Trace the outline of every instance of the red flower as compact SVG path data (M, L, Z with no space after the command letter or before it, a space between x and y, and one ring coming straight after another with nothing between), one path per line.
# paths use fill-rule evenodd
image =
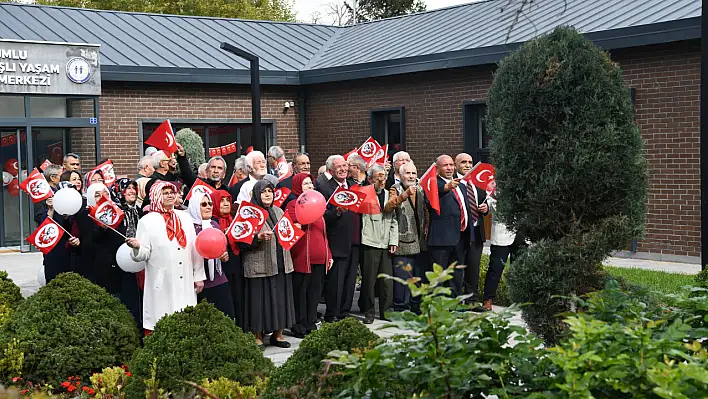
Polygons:
M20 393L22 394L20 395L24 395L27 394L28 390L27 389L23 389Z
M21 380L21 378L19 377L14 377L12 380L13 383L18 382L16 381Z
M124 374L128 377L131 377L132 375L132 373L128 372L127 372Z
M63 381L61 385L63 388L67 388L71 386L71 383L67 381Z
M73 387L75 386L69 385L67 389L69 393L70 392L72 392L77 388Z

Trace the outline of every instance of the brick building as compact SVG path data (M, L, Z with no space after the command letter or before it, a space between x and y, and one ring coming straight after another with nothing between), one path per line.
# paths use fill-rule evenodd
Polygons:
M371 135L392 148L407 150L418 165L428 165L441 153L469 152L476 160L488 160L488 137L484 122L486 93L491 83L495 63L523 42L558 25L572 25L609 52L622 69L636 108L636 118L645 141L650 173L646 238L627 246L641 256L659 259L698 261L700 245L699 147L700 29L701 2L697 0L661 1L600 0L593 2L552 0L535 2L513 26L518 7L505 0L491 0L347 27L112 12L0 3L0 39L101 44L101 92L93 104L87 99L67 100L65 117L97 119L97 127L78 126L63 134L63 151L81 153L84 164L95 164L96 155L113 160L119 173L132 175L146 139L159 122L169 117L175 128L189 127L201 134L207 147L237 142L243 150L251 143L251 102L248 63L218 48L225 41L260 57L262 123L267 144L279 144L290 154L302 149L310 153L314 167L321 165L329 154L348 152ZM4 135L15 135L22 141L22 129L8 129L18 117L2 110L8 99L0 82L0 129ZM47 148L33 148L25 159L35 166ZM34 143L41 147L44 130L40 127ZM45 97L33 97L30 90L24 96L51 102ZM5 226L5 245L12 245ZM5 201L5 214L15 209ZM31 230L28 223L22 233L26 236ZM30 115L20 125L29 126ZM238 154L226 158L232 164Z

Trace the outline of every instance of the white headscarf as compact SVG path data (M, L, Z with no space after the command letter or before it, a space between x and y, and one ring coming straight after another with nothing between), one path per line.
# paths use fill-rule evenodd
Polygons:
M211 198L207 194L200 192L196 192L191 197L189 201L188 212L192 219L194 225L202 225L202 231L209 228L214 228L211 219L204 220L201 215L201 201L205 196L211 203ZM209 277L212 282L215 276L215 269L220 275L222 274L221 261L218 259L208 259Z
M95 197L96 192L108 192L107 187L102 183L92 183L88 188L86 192L87 207L95 207L97 204Z

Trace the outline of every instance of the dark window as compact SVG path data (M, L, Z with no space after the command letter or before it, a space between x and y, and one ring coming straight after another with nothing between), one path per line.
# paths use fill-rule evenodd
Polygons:
M382 145L389 145L388 149L389 155L393 154L399 151L405 151L406 147L405 142L405 107L399 107L397 108L377 109L371 111L370 119L371 129L370 135Z
M473 158L474 162L490 162L489 149L490 136L487 130L486 115L486 103L482 102L465 102L463 105L463 128L464 146L465 152L469 153Z

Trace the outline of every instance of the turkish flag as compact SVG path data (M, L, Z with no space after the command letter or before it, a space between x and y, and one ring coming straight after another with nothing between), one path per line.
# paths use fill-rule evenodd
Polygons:
M185 199L187 201L196 193L200 192L209 195L214 192L215 189L199 178L197 178L192 186L189 191Z
M168 157L178 149L173 130L170 121L166 120L158 126L152 134L145 142L145 144L151 145L165 152Z
M49 253L57 244L61 239L65 231L51 218L47 217L42 224L40 224L36 230L25 240L36 247L44 254Z
M47 159L40 165L39 169L41 169L43 171L47 169L48 167L52 165L52 161L51 163L49 159Z
M276 226L276 234L279 241L284 250L288 251L304 236L305 232L294 224L288 213L285 213L278 222Z
M352 155L356 154L358 150L358 148L354 148L353 150L347 153L343 156L346 161L349 161L349 157Z
M225 147L227 147L227 155L233 154L237 152L237 149L236 142L229 144Z
M292 175L292 172L289 163L283 158L281 158L278 162L277 167L278 181L281 181L287 178Z
M110 188L114 184L116 180L116 176L113 164L111 160L107 160L96 167L91 171L94 172L100 170L103 175L105 185Z
M91 207L89 215L93 217L95 222L100 225L103 224L115 229L119 226L124 217L124 212L111 200L102 196L95 207Z
M222 155L221 152L221 147L216 147L212 148L209 148L209 153L210 157L218 156Z
M273 206L277 207L281 207L290 193L291 193L291 190L286 187L275 188L273 202Z
M432 164L431 166L422 176L419 183L425 194L431 207L440 215L440 208L438 188L437 175L437 168L436 164Z
M235 172L235 171L233 172L228 185L230 187L236 184L239 180Z
M374 186L372 185L360 186L356 185L349 188L353 191L355 191L361 195L363 199L357 211L362 214L367 214L371 215L376 214L380 214L382 211L382 207L379 203L378 195L376 193Z
M386 160L387 160L388 150L388 144L385 144L378 153L376 159L374 163L381 166L385 166Z
M357 151L357 152L364 160L369 166L374 159L379 155L379 152L382 148L380 144L376 140L371 137L369 137L362 145Z
M33 203L36 203L47 199L53 196L53 193L50 186L41 172L35 168L18 186L29 195Z
M49 153L49 158L52 163L57 165L61 165L63 161L63 150L62 141L60 141L55 143L47 145L47 149Z
M254 151L254 147L253 146L249 146L248 148L247 146L246 154L250 153L250 152Z
M18 176L19 168L19 164L17 159L13 158L9 158L5 163L3 169L15 177Z
M479 162L464 176L462 180L471 183L477 187L483 190L488 191L487 189L490 182L494 180L494 168L491 164L483 163Z
M268 216L268 212L262 208L246 201L243 201L238 210L236 216L227 230L226 235L230 242L237 242L252 243L253 239L265 223Z
M349 189L345 189L340 186L334 192L328 201L328 203L338 207L346 208L354 212L359 212L359 208L363 202L366 197L366 195L354 190Z

